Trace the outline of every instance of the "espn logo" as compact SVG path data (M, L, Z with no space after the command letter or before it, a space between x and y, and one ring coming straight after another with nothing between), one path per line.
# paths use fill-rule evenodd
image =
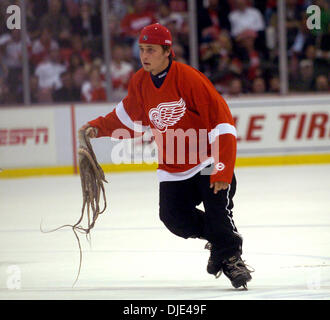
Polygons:
M30 143L37 144L48 144L48 128L44 127L40 127L38 128L20 128L4 129L0 129L0 146L13 145L26 145L28 140L32 142Z

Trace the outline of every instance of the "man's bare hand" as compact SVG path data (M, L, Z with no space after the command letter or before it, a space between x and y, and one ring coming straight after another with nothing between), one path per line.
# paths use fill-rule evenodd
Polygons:
M218 181L214 183L212 183L210 184L210 188L214 188L214 194L217 194L218 191L225 190L228 188L229 184L226 182Z
M97 136L97 128L92 127L88 124L86 124L82 126L79 130L80 131L86 131L86 135L90 138L96 138Z

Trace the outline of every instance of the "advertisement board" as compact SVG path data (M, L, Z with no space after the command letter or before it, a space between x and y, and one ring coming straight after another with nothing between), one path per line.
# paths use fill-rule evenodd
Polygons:
M245 156L251 155L256 156L260 155L297 154L326 152L330 152L330 107L313 105L307 106L303 105L287 106L289 107L277 105L272 107L266 107L236 108L232 110L233 115L238 134L237 138L238 144L238 156Z
M227 101L232 113L237 131L237 164L284 164L271 160L291 157L290 163L303 163L308 156L308 163L330 162L330 95L319 97L300 97L256 99L228 99ZM61 167L60 172L72 173L78 171L78 163L77 150L79 144L77 132L79 128L90 120L106 115L116 107L116 103L103 104L94 104L49 106L18 108L0 108L0 167L15 173L15 169L36 168L51 168L53 173L57 173L57 168ZM92 144L99 163L103 165L117 166L121 170L126 170L128 164L144 164L146 168L151 164L155 167L157 160L157 149L151 132L147 131L142 138L119 140L107 137L92 140ZM249 159L254 161L245 161Z
M54 166L57 164L56 153L55 133L54 112L54 108L25 108L1 109L0 126L0 167L4 168L8 167L10 168L36 166Z

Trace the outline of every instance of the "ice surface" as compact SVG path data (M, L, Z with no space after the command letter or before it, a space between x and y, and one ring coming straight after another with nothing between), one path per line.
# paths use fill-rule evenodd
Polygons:
M46 234L39 232L40 221L45 229L51 229L63 224L74 223L80 215L82 202L79 176L46 177L0 180L0 299L118 299L122 300L139 299L202 299L330 299L330 165L302 166L236 168L238 186L235 198L234 221L244 239L243 248L243 259L255 269L248 291L234 289L223 274L218 280L206 273L206 266L209 253L204 247L206 241L194 239L185 240L171 234L158 219L158 184L155 172L115 174L107 174L108 184L106 189L109 206L107 212L100 216L92 233L92 244L91 249L82 235L83 259L81 274L76 286L72 288L79 262L79 251L72 231L68 229Z

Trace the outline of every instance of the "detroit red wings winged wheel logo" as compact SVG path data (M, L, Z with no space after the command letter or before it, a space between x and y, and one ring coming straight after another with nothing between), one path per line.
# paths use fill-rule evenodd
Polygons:
M150 109L149 114L149 118L156 128L158 130L162 133L166 131L168 127L174 125L182 118L184 114L186 109L186 103L182 98L178 101L161 103L155 108Z

